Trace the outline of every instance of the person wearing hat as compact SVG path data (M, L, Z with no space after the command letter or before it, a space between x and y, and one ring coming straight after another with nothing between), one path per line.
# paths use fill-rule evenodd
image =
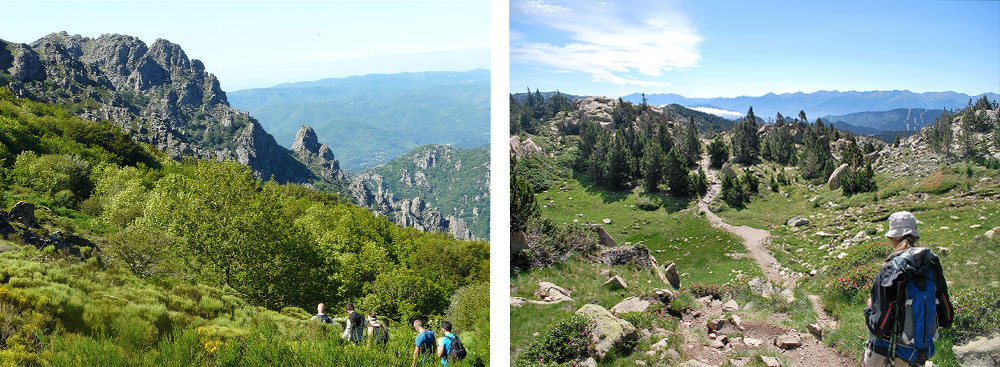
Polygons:
M899 357L896 347L886 348L887 341L893 341L898 346L903 338L898 338L900 330L893 327L900 324L896 318L906 314L894 313L893 305L903 293L898 282L918 269L932 273L935 292L937 326L951 328L953 312L939 258L930 249L916 246L919 235L916 219L911 212L902 211L891 214L889 218L889 229L885 236L890 240L893 251L886 260L873 282L871 292L864 313L869 331L869 337L864 355L864 367L924 365L921 363L910 362ZM891 360L887 355L896 354Z
M371 337L373 342L377 345L385 345L388 340L388 332L387 327L381 324L377 318L374 313L368 313L368 333Z

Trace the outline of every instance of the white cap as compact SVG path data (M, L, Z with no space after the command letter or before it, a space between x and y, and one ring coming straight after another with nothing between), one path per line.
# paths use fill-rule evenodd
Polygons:
M897 238L909 235L918 238L920 237L917 228L917 222L912 213L906 211L902 211L891 214L889 218L889 230L885 235L885 237L892 238Z

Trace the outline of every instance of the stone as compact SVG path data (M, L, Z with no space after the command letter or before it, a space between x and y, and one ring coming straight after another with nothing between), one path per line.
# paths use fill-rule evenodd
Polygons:
M35 205L24 201L18 201L9 212L8 215L11 221L17 222L25 225L29 227L38 227L38 223L35 221L35 217L34 213L35 209Z
M782 366L782 365L779 359L773 357L761 355L760 358L763 363L768 367L778 367Z
M730 321L733 325L735 327L740 330L745 330L745 329L742 325L741 321L742 321L740 316L736 314L734 314L730 317Z
M641 366L645 366L647 365L645 361L640 360L636 360L635 363L637 365Z
M650 348L653 351L660 351L666 349L668 345L668 338L664 337L659 341L651 345Z
M1000 366L1000 334L989 338L985 337L980 337L965 344L951 347L953 352L960 365L966 367L989 367Z
M843 176L846 172L849 165L845 163L840 165L837 169L835 169L828 179L827 184L829 190L837 190L841 185L841 180Z
M788 220L786 224L789 226L795 227L804 226L809 224L809 220L807 218L801 217L793 217Z
M676 267L676 263L670 263L666 268L665 272L665 276L669 283L672 288L676 289L680 289L681 285L680 280L680 276Z
M522 231L512 231L510 239L510 252L511 258L513 258L522 251L529 249L528 240L526 234Z
M602 223L607 224L611 224L612 222L613 221L609 218L604 218L602 221Z
M725 343L724 343L719 339L714 339L716 340L712 340L709 344L710 347L717 349L721 349L725 348Z
M628 288L627 284L623 278L619 275L615 275L602 284L614 290L624 289Z
M638 330L629 322L616 317L608 310L598 305L592 304L586 304L576 311L576 314L586 317L590 320L592 328L590 339L590 348L597 360L602 360L606 357L608 353L614 350L620 350L626 345L630 344L638 339Z
M767 279L760 277L755 277L749 282L749 286L752 292L766 298L770 298L775 292L773 285Z
M720 170L721 175L720 176L720 180L722 176L728 175L734 177L738 176L737 175L735 171L727 161L726 163L724 163Z
M510 305L513 307L520 307L529 302L528 301L527 299L522 297L511 297L510 301Z
M659 289L654 289L654 294L656 295L656 299L665 305L668 305L676 296L675 292L665 289L661 289L657 288Z
M811 334L813 334L817 339L822 340L822 338L823 332L822 334L823 329L821 325L813 323L807 325L807 328Z
M679 367L717 367L700 361L695 359L690 359L676 366Z
M725 303L722 307L723 312L734 312L738 310L739 310L739 306L737 302L733 299L731 299Z
M780 294L784 299L786 303L792 303L796 300L793 292L792 289L784 289Z
M1000 227L995 227L985 232L985 234L984 234L986 238L993 239L999 237L1000 233Z
M600 245L607 247L615 247L616 245L615 241L602 226L594 226L594 231L598 234Z
M676 360L680 358L680 355L675 349L671 348L666 350L663 354L673 360Z
M651 303L638 297L632 296L634 297L629 297L621 301L611 308L611 312L616 315L624 313L633 312L644 312L650 307Z
M777 336L773 344L782 349L792 349L801 346L801 339L797 335L791 334L784 334L786 335Z
M598 367L597 362L593 357L589 357L586 359L577 361L575 365L578 367Z
M535 293L536 298L545 301L555 303L566 301L572 301L569 291L550 282L541 281L539 284L539 288Z
M760 346L763 345L763 340L758 339L750 337L744 337L743 339L743 343L747 345L747 346L751 348L755 348Z
M598 255L598 259L606 265L622 265L631 264L636 265L642 268L650 268L655 266L655 260L650 256L649 251L645 247L629 246L618 246L602 250Z

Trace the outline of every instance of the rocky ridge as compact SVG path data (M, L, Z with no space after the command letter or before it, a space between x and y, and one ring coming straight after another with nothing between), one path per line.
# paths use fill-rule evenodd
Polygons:
M468 227L459 219L443 215L420 198L398 199L377 184L362 184L369 177L362 175L351 179L343 172L328 146L318 143L315 132L308 126L302 126L291 150L281 147L250 113L232 108L216 77L207 71L200 60L189 58L179 45L160 39L148 45L136 37L108 33L93 39L61 32L50 34L30 44L19 44L0 40L0 85L6 85L17 97L64 106L84 119L109 121L121 127L137 141L148 143L176 159L186 158L232 160L247 166L262 180L274 179L282 183L295 183L337 191L348 191L359 204L404 226L412 226L423 231L445 230L460 238L470 238Z

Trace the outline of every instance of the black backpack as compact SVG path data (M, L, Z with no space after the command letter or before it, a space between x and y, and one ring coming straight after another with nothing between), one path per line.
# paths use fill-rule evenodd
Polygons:
M379 325L381 326L373 327L372 333L372 337L375 343L379 345L386 344L388 340L389 336L388 330L385 326Z
M450 345L450 349L448 355L447 360L452 361L458 361L463 359L467 356L467 351L457 335L449 336L444 336L451 341Z

